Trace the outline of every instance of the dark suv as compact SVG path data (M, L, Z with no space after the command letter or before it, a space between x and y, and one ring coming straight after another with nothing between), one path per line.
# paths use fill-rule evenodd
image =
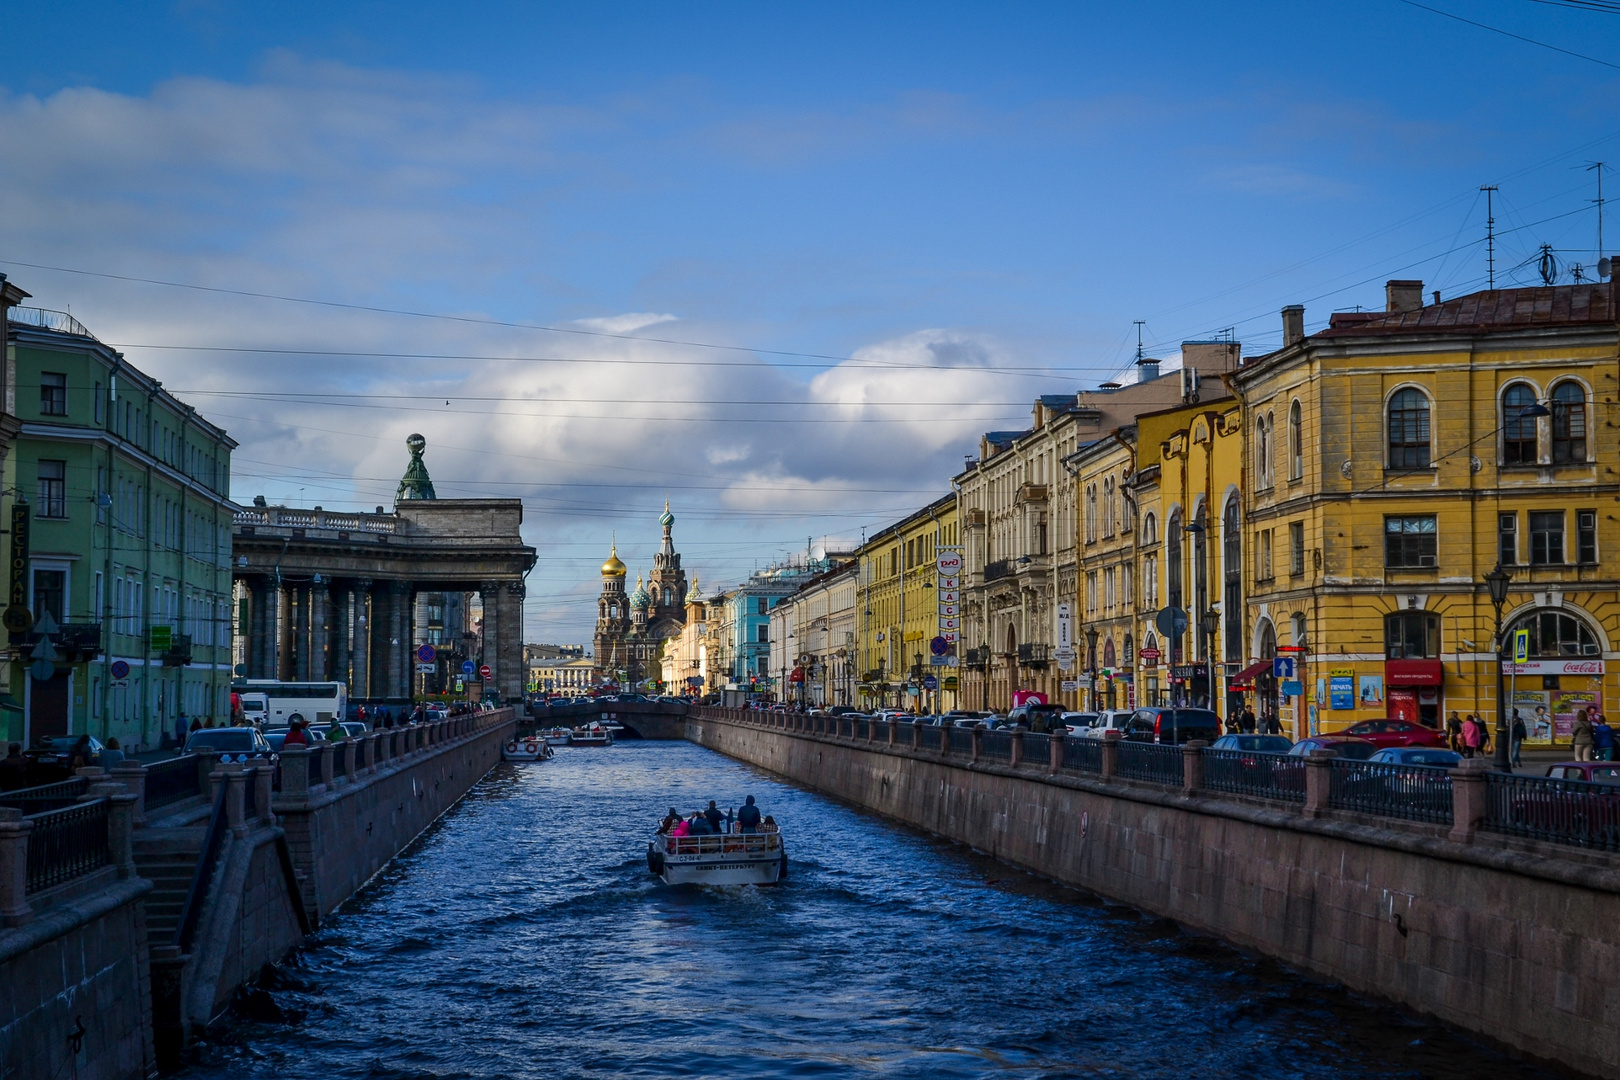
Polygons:
M1056 728L1066 728L1062 720L1065 709L1063 705L1034 702L1029 702L1012 708L1006 720L1009 725L1020 725L1035 733L1047 733Z
M1212 710L1196 708L1148 707L1137 710L1124 731L1123 738L1128 741L1170 744L1181 744L1198 739L1214 742L1221 734L1221 722Z

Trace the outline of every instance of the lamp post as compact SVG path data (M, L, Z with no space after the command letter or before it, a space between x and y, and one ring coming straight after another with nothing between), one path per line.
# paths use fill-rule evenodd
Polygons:
M1507 718L1507 704L1503 698L1502 659L1503 650L1502 627L1502 611L1512 576L1499 563L1484 576L1494 611L1495 621L1494 648L1497 709L1496 724L1496 742L1494 760L1495 767L1502 772L1511 772Z
M1208 668L1208 683L1211 698L1210 707L1220 715L1218 685L1214 668L1213 646L1220 623L1221 615L1211 607L1205 611L1200 620L1204 636L1203 658Z
M1098 630L1094 627L1088 627L1084 633L1088 643L1087 656L1088 675L1091 683L1090 690L1093 711L1097 710L1097 690L1096 645L1099 635Z

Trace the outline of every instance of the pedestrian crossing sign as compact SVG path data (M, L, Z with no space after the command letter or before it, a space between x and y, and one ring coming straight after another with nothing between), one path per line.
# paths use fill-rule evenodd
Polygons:
M1522 628L1515 631L1513 635L1513 652L1515 664L1524 664L1529 662L1529 650L1530 632L1528 628Z

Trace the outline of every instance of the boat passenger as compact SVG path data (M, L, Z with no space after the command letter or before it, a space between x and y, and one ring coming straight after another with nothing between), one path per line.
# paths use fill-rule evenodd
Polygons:
M715 800L710 800L707 810L703 811L703 816L707 821L710 833L719 834L723 831L721 826L726 816L718 810Z
M745 801L745 805L737 812L737 821L741 832L745 834L756 833L761 820L761 813L756 804L754 796L748 795Z
M688 822L689 828L688 835L712 835L714 831L703 813L695 813Z
M777 826L773 816L767 815L764 819L762 825L763 829L768 832L776 830Z
M679 824L682 820L675 808L671 807L668 814L661 822L657 830L661 834L669 835L677 824Z

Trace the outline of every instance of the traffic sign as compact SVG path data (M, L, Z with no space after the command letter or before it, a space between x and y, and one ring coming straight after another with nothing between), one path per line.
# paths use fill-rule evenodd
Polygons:
M1297 660L1292 656L1278 656L1273 659L1273 676L1280 680L1291 680L1295 678Z
M1519 664L1527 663L1529 659L1530 632L1528 628L1522 628L1514 631L1513 639L1514 663Z
M121 660L114 660L110 666L110 673L113 679L120 680L127 679L130 673L130 666L127 661Z
M930 650L933 655L938 656L943 656L948 652L949 644L943 636L936 636L930 642Z
M1160 632L1174 639L1182 636L1186 631L1189 624L1186 612L1179 607L1167 606L1159 611L1155 619L1155 624Z
M417 672L423 674L432 674L436 672L436 665L431 663L419 663L416 667Z
M939 685L938 680L933 674L923 677L922 684L925 689L931 691L937 690Z
M417 648L416 652L416 656L419 663L425 665L433 665L436 659L436 649L430 644L424 643Z
M477 670L477 666L472 660L464 660L461 665L461 670L464 675L473 675Z
M27 608L19 604L13 604L6 608L3 615L0 615L0 623L8 632L16 634L24 634L33 626L33 619Z
M487 681L491 676L491 668L487 665L483 665L479 667L478 672L481 678Z
M1286 696L1297 697L1303 695L1303 686L1301 681L1297 680L1285 680L1280 684L1281 693Z

